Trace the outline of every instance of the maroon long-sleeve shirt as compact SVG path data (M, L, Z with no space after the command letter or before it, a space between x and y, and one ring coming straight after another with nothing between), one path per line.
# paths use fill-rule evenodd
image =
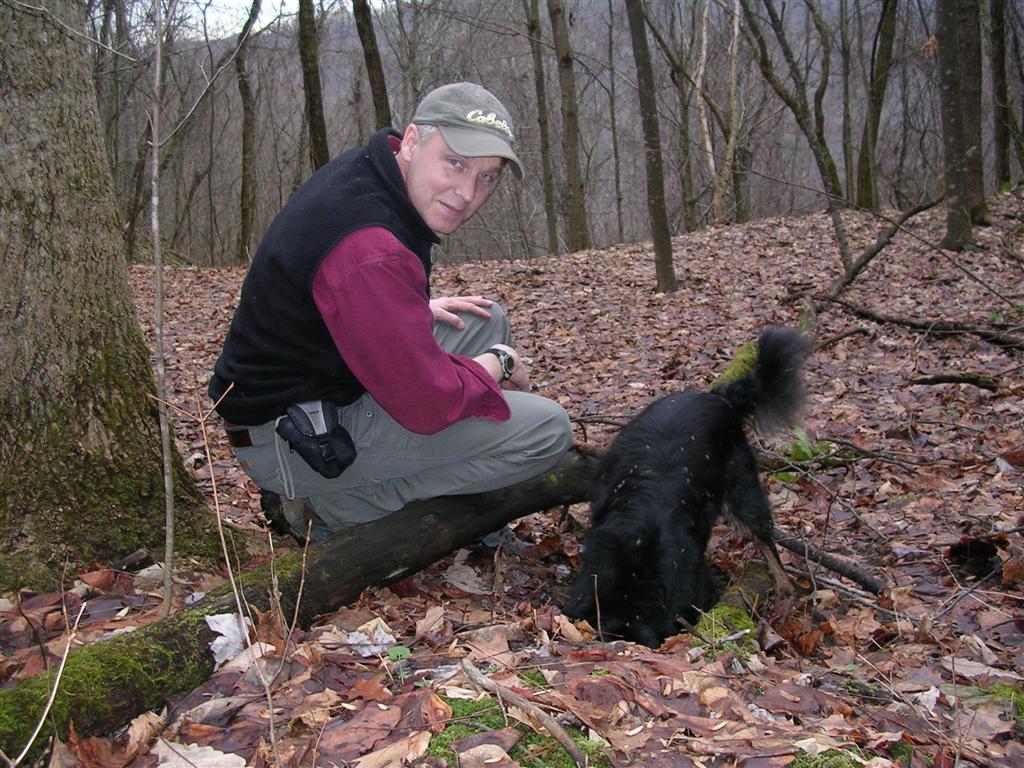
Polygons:
M433 434L466 418L482 418L505 422L511 413L500 388L483 366L468 358L446 352L433 337L433 318L428 299L426 278L421 261L384 227L367 227L356 231L339 241L324 259L313 281L313 298L344 361L375 400L402 426L418 434Z

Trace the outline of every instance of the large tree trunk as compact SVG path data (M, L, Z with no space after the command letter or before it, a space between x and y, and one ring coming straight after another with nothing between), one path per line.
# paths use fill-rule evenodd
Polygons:
M299 622L306 627L315 617L354 601L367 586L389 584L413 574L460 547L471 545L511 520L533 512L585 500L596 459L573 451L548 473L508 488L477 495L448 497L412 503L392 515L364 525L340 531L309 548L305 575L301 570L301 555L281 558L274 564L284 617L292 618L300 591ZM158 706L167 696L199 686L214 669L209 644L213 638L203 616L235 611L235 598L224 590L194 606L143 629L83 648L69 658L53 713L59 732L66 737L68 723L72 718L79 736L110 732L139 713ZM49 677L41 675L0 691L0 750L12 756L24 745L46 698ZM248 604L262 611L270 610L272 584L268 567L242 577L244 595Z
M353 13L364 54L364 58L374 106L376 128L392 127L392 118L384 73L372 20L372 15L368 0L353 0Z
M313 0L299 0L298 47L303 79L307 122L310 142L309 146L311 167L314 172L329 161L330 155L324 114L321 81L319 69L318 34Z
M6 149L0 168L0 440L0 590L23 586L52 587L78 564L114 559L141 546L152 548L162 546L164 514L160 443L150 362L131 300L113 207L113 192L84 45L50 20L0 4L0 55L14 78L0 78L0 142ZM202 503L179 466L180 536L195 538ZM71 29L80 29L82 20L76 3L65 0L47 7Z
M578 104L573 66L573 54L571 48L565 9L562 0L547 0L555 50L558 61L561 96L563 149L565 157L568 191L568 238L570 251L578 251L591 247L585 202L584 185L580 164Z
M936 0L936 40L938 52L938 80L939 84L946 183L947 225L946 233L940 245L948 250L962 250L970 243L972 231L968 193L967 170L965 150L966 143L964 134L960 60L958 40L958 0Z
M665 199L660 133L658 121L655 86L643 12L640 3L627 3L626 9L636 67L642 126L644 135L648 209L655 255L657 290L661 292L675 291L678 285L672 258L672 248Z
M547 246L549 254L555 254L559 252L558 230L550 142L549 117L547 103L539 11L539 0L522 0L527 22L527 33L529 37L533 67L534 90L536 95L542 171L542 180L547 237Z

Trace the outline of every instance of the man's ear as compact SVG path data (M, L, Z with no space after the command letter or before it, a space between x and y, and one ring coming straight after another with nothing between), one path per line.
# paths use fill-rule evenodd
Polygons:
M411 122L406 128L401 141L398 154L403 161L407 163L411 161L413 148L420 142L420 137L418 127Z

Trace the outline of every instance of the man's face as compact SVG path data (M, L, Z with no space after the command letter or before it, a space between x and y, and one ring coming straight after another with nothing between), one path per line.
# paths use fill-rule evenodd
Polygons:
M455 153L448 147L439 131L433 131L424 140L415 124L406 129L397 157L411 202L431 229L440 234L451 234L476 213L490 195L499 180L503 165L502 159L497 157L466 157Z

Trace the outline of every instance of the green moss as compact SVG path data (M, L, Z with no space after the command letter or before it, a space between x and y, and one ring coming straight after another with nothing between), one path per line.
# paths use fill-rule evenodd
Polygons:
M168 695L195 688L208 678L213 669L213 659L207 648L212 635L203 618L217 607L211 604L183 611L170 618L145 628L79 649L68 658L49 717L30 755L37 755L46 743L54 723L62 738L67 738L69 723L73 720L77 732L84 736L112 730L141 712L159 707ZM15 756L24 747L45 706L56 670L24 680L11 688L0 690L0 751Z
M1024 721L1024 689L1018 686L1005 682L1000 682L983 689L984 693L1004 702L1007 706L1008 711L1011 716L1020 721Z
M457 758L451 746L456 741L484 731L495 730L511 726L523 733L523 739L511 750L510 757L526 768L575 768L575 761L554 738L540 736L515 720L506 720L499 705L491 698L479 701L470 701L444 698L452 709L452 720L443 732L432 737L428 750L428 755L445 759L449 765L457 765ZM581 733L569 729L569 734L578 747L588 756L590 765L599 768L609 768L612 764L603 745L588 740Z
M842 750L829 750L814 756L804 753L798 754L788 768L859 768L860 763L853 758L850 754Z
M716 653L730 652L742 657L756 653L757 649L754 631L757 625L743 609L720 602L709 612L703 615L695 628L699 637L694 638L694 643L709 642ZM726 642L725 639L743 631L747 631L742 637Z
M551 688L541 671L535 667L517 670L517 677L527 685L535 688L546 689Z
M730 383L743 377L752 369L757 357L757 342L750 342L740 346L736 351L733 359L726 368L714 381L712 386L718 386Z
M907 742L901 741L892 745L890 752L894 760L905 768L910 768L915 749Z

